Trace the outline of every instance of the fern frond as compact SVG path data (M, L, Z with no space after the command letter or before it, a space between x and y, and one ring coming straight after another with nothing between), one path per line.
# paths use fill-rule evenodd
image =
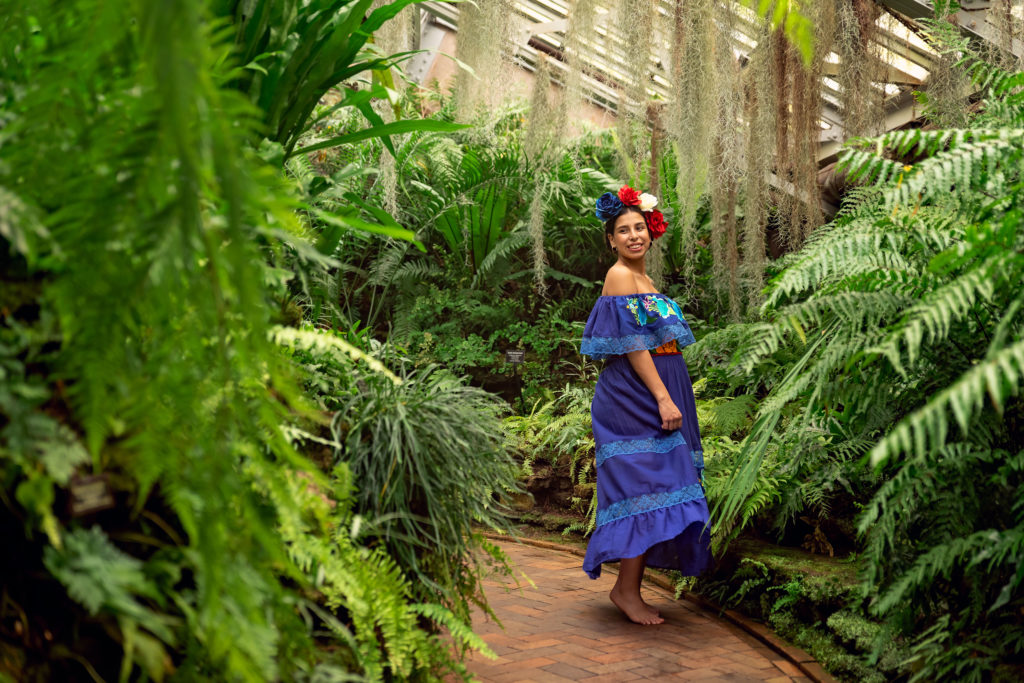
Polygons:
M970 561L965 558L977 557L983 553L991 561L1006 560L1008 555L1024 550L1024 533L1016 529L1004 532L991 529L972 534L965 538L955 538L948 542L934 546L918 558L910 569L899 577L879 598L872 606L872 611L876 614L885 614L895 606L905 601L915 589L932 584L938 578L948 578L957 567Z
M901 375L907 375L901 359L904 352L908 363L913 364L919 358L923 343L934 344L947 338L954 323L964 318L974 309L978 301L990 301L996 289L1008 274L1010 282L1015 281L1013 263L1018 260L1014 254L1002 253L992 256L947 284L933 289L919 302L907 310L905 317L898 325L892 328L884 341L869 351L883 354Z
M757 399L753 395L745 394L735 397L720 397L706 401L700 401L697 405L698 418L701 423L702 435L706 430L709 435L714 434L728 436L749 427Z
M877 186L887 185L880 198L881 205L887 209L919 205L924 199L939 195L948 195L950 188L955 186L962 191L968 188L981 188L1003 168L1016 166L1020 162L1024 140L1024 130L1007 128L927 131L916 129L890 133L875 139L876 151L850 150L841 157L840 166L848 171L853 179L864 177L875 181ZM883 149L893 149L900 154L912 152L933 155L912 166L890 161L879 155Z
M972 420L984 409L987 399L996 410L1001 412L1006 398L1018 395L1024 376L1024 340L1018 340L979 362L961 375L954 383L942 390L924 405L906 417L871 450L870 462L876 466L900 454L911 453L919 456L945 443L949 430L950 413L962 431L966 433Z
M516 230L501 238L483 260L477 273L476 282L483 280L496 264L506 261L516 251L526 246L530 240L529 234L523 230Z
M310 328L301 329L281 326L276 326L270 329L269 335L272 341L283 346L290 346L317 353L321 353L344 361L346 357L354 360L363 362L373 370L389 379L395 384L401 384L402 380L385 367L380 361L344 340L332 332L327 332Z
M428 618L435 623L446 628L449 632L463 648L469 648L489 659L494 660L498 657L485 641L479 636L466 624L445 608L434 603L422 603L410 606L413 611Z
M884 222L858 220L846 225L822 231L822 235L814 242L809 244L800 253L798 261L784 271L772 282L769 294L762 308L762 314L767 312L778 305L782 298L806 291L826 280L869 272L880 269L907 270L910 265L900 252L907 239L904 235L892 232Z

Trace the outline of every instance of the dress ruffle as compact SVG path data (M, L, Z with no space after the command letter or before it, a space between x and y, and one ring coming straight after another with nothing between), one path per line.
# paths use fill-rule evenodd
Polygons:
M665 508L624 517L599 527L589 541L583 567L589 578L596 579L601 575L602 563L645 554L646 566L679 570L684 576L697 576L710 566L710 533L707 527L708 511L706 500L702 497Z
M674 340L680 348L693 343L695 339L677 304L671 298L659 293L620 296L603 296L599 298L588 319L583 335L581 352L598 360L639 350L652 350Z

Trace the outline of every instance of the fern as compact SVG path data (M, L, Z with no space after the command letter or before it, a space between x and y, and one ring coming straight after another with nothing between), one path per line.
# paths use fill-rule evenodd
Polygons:
M817 230L801 251L786 257L767 291L763 322L745 325L734 362L737 369L773 377L750 432L739 447L735 468L711 496L719 546L737 534L765 499L767 478L791 476L797 484L783 488L775 512L780 531L806 507L826 515L837 486L867 503L858 525L864 548L864 593L877 613L910 639L918 678L980 679L988 668L1010 672L1024 640L1013 632L1022 577L1019 561L1024 524L1019 498L1024 487L1024 455L1020 454L1024 377L1024 297L1017 286L1024 276L1021 167L1024 115L1019 89L1024 77L987 67L971 56L963 62L989 89L985 112L973 126L957 130L903 130L857 143L843 155L843 167L872 186L854 190L832 223ZM853 463L863 456L876 470L857 473ZM963 640L962 633L989 635Z
M919 302L907 308L903 320L889 332L887 339L877 348L901 374L905 374L900 347L905 350L908 363L913 364L920 357L923 344L936 344L947 339L955 322L961 320L973 312L980 301L990 302L997 287L1004 283L1018 281L1018 270L1024 262L1006 253L991 256L953 281L933 289Z
M1018 395L1024 382L1024 339L1000 350L962 374L958 380L940 392L926 404L906 417L883 439L872 450L870 456L872 464L882 463L898 453L912 453L920 455L944 444L950 433L950 414L963 433L967 433L975 417L989 404L1001 413L1008 397Z
M319 354L337 357L342 354L364 363L374 371L386 377L396 384L401 384L402 380L388 369L377 359L349 343L336 334L308 328L302 329L275 327L270 332L270 336L276 343L293 348L299 348Z
M314 380L344 384L362 366L360 378L396 386L371 353L334 335L278 325L308 315L336 323L336 283L326 278L343 267L332 256L368 242L366 235L329 234L304 223L296 187L321 190L306 160L294 158L282 174L283 149L259 142L268 129L292 145L334 73L292 72L282 80L242 66L266 51L276 70L299 66L302 41L267 52L261 37L288 42L291 29L331 26L332 45L362 46L367 38L356 27L375 29L395 5L346 21L318 5L269 3L169 3L32 0L5 4L0 46L0 102L4 155L0 170L2 260L0 473L15 495L0 494L0 516L8 536L1 576L7 611L24 615L25 637L18 642L26 678L70 680L88 675L107 680L182 678L251 681L300 679L327 657L337 669L399 680L451 669L451 652L429 629L396 562L357 531L372 526L339 500L335 516L302 492L306 483L332 495L330 479L295 448L333 442L299 421L320 419L300 388L302 365L331 368ZM79 468L104 474L116 506L90 519L89 529L63 511L64 489ZM8 307L10 279L21 277L35 289L22 313ZM34 328L24 357L7 348L16 321ZM341 169L331 180L336 185L358 182L361 170ZM331 597L327 608L310 602L321 586ZM335 635L312 632L323 623ZM331 648L314 647L326 634ZM241 63L238 49L254 49Z
M756 398L748 393L735 397L724 397L698 402L697 407L700 426L702 435L716 435L729 436L749 428Z

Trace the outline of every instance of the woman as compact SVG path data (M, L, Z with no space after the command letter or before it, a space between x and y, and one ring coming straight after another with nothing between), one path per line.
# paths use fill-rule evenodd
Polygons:
M665 224L654 197L624 186L617 195L606 193L598 199L596 215L605 222L605 238L618 260L608 271L604 288L585 326L581 353L608 361L599 378L592 406L592 422L596 445L598 511L596 529L589 543L583 568L592 579L600 575L602 562L619 560L621 570L609 597L631 621L641 624L663 623L657 611L642 600L639 588L645 566L676 569L687 575L697 575L710 564L708 510L701 483L703 461L692 384L679 349L695 340L675 301L658 292L645 271L645 257L653 240L665 232Z

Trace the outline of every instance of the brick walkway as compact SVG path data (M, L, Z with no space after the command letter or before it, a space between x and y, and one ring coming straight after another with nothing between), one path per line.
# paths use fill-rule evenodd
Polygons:
M607 599L615 579L607 564L600 580L592 581L581 570L582 559L572 554L504 541L500 545L532 582L520 580L521 588L508 589L503 582L491 580L485 582L489 602L505 628L478 615L473 626L499 657L491 661L478 654L468 661L468 669L481 680L500 683L519 681L618 681L676 679L711 682L716 681L808 681L795 666L741 630L688 602L674 601L671 592L645 584L644 599L659 609L667 623L653 627L630 624Z

